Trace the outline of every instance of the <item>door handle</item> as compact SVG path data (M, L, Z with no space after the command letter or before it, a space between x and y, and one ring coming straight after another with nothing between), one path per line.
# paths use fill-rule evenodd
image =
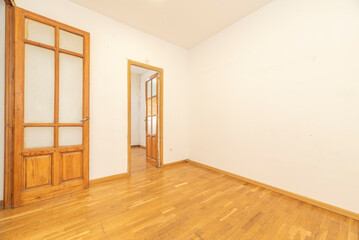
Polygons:
M82 122L89 120L89 118L87 117L79 121Z

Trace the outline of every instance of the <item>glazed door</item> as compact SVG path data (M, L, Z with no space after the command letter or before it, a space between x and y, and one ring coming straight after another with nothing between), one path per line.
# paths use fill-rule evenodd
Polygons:
M85 32L16 7L15 12L15 68L14 87L15 91L14 156L14 187L13 206L16 207L83 189L88 187L89 179L89 44L89 34Z
M157 73L151 77L146 83L146 161L151 164L157 167L159 166L158 155L158 93L158 82L159 74Z

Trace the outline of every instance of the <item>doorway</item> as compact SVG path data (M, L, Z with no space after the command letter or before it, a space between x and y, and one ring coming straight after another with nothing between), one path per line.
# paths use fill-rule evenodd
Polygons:
M128 174L135 172L162 167L163 157L163 139L162 135L163 131L163 123L162 119L163 111L163 69L138 62L130 60L128 62Z

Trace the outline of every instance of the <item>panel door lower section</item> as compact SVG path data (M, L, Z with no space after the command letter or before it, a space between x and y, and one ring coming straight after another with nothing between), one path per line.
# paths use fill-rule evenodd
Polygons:
M62 172L62 181L63 183L69 181L78 180L82 180L83 178L83 156L82 152L78 151L79 152L69 152L61 153L61 158L62 168L61 166Z
M52 184L53 175L52 177L53 154L46 154L48 155L32 156L28 156L23 158L24 173L24 177L23 190L28 191L37 188L51 187L53 183Z
M156 147L157 143L153 138L152 136L148 135L146 138L146 161L152 165L156 167L158 166L156 154L154 150Z
M47 153L38 152L29 152L22 156L23 180L21 192L19 201L15 202L15 207L20 206L47 199L67 194L74 191L85 189L88 185L84 180L84 161L82 147L80 146L74 149L73 147L68 149L64 148L59 151L55 151Z

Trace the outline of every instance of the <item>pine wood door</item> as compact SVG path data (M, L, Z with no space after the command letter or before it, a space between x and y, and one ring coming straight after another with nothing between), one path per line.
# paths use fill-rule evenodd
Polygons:
M154 166L159 167L158 154L158 87L159 73L155 73L150 79L146 81L146 85L145 89L146 93L146 161Z
M89 183L89 34L85 32L19 8L15 8L14 61L14 130L13 207L20 206L87 188Z

